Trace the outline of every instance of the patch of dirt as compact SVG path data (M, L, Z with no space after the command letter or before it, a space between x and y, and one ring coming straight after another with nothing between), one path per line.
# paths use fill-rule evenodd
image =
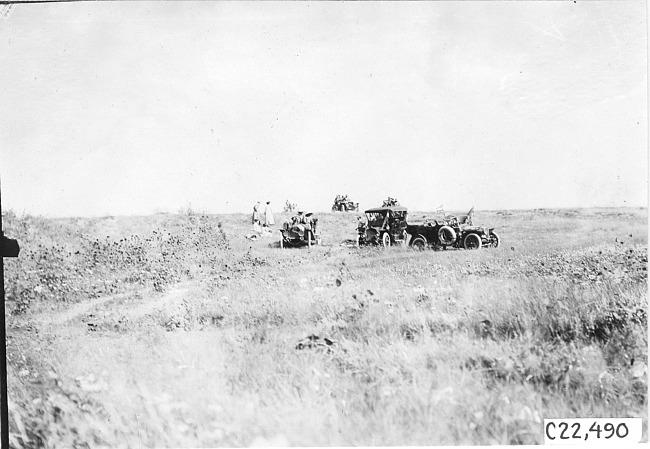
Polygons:
M134 293L132 292L131 292L117 294L95 298L75 305L67 310L53 314L49 313L39 318L35 318L35 321L45 324L55 325L53 326L61 325L77 317L87 313L104 304L109 302L125 298Z
M134 307L121 311L122 316L130 321L134 321L145 316L150 315L160 310L171 312L178 309L181 305L193 282L184 282L172 286L166 293L161 296L157 296L149 297L146 301L139 304Z
M152 294L146 296L146 299L139 301L132 306L124 306L119 309L119 313L123 320L134 321L144 316L149 315L159 310L174 310L178 308L193 282L183 282L170 287L166 293L162 295ZM135 292L124 293L96 298L76 305L64 311L53 314L44 314L35 321L45 325L58 326L63 325L81 316L93 316L92 312L104 305L110 302L127 298ZM95 326L92 322L88 326Z

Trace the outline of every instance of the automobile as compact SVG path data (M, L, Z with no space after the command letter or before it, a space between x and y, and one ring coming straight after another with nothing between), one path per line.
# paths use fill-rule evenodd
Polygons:
M397 244L401 245L405 245L408 237L406 220L408 212L408 208L401 206L391 206L385 207L380 207L365 210L366 223L360 222L358 227L357 246L366 245L380 245L387 247Z
M284 222L281 231L280 247L283 248L286 246L291 247L321 245L321 237L317 230L318 226L318 219L312 216L312 213L304 213L300 210L297 215L293 216L290 220Z
M389 196L386 200L383 201L382 206L383 207L399 206L400 205L399 201L395 198Z
M500 245L500 238L493 228L472 225L472 209L469 214L461 217L461 219L452 215L446 215L443 220L426 221L421 224L411 224L407 226L407 232L410 236L409 243L410 247L421 250L426 248L441 249L445 249L448 247L470 249L480 249L482 246L496 248Z
M350 211L359 211L359 203L354 203L353 201L349 200L347 195L337 195L334 201L332 208L332 212L335 212L339 211L343 212Z
M296 203L292 203L287 199L285 203L284 210L284 212L288 212L291 213L298 210L298 207Z

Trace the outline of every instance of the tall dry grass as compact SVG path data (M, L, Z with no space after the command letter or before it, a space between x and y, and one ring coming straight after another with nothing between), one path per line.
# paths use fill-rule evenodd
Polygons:
M12 261L7 265L8 283L33 290L43 278L19 278L17 267L46 274L53 245L63 245L84 255L82 241L109 237L102 254L110 259L114 243L137 234L143 241L158 229L181 241L175 258L162 258L163 246L144 246L151 269L165 268L177 276L159 289L149 277L145 283L129 282L132 265L115 263L113 278L123 280L119 289L84 298L80 292L66 298L47 288L22 312L9 316L9 381L11 434L13 447L109 446L203 447L265 445L335 446L376 445L541 444L544 417L647 417L647 215L645 210L587 210L567 211L514 211L477 213L475 220L498 229L504 244L498 250L414 252L407 249L345 248L337 243L354 236L354 214L321 214L323 248L279 250L276 239L245 240L249 225L246 215L214 216L191 220L193 214L84 220L78 219L51 221L30 217L7 217L6 234L19 237L24 250L47 256L36 261ZM80 289L97 282L95 276L69 277L89 259L77 257L59 281Z

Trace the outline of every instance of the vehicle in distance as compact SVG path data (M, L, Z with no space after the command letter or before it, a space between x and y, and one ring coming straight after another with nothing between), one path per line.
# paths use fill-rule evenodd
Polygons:
M341 211L339 212L354 211L359 211L359 203L355 203L351 200L349 200L347 195L337 195L334 201L332 208L332 212Z

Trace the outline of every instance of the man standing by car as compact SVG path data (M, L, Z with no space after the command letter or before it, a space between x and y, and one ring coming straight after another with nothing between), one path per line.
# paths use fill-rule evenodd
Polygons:
M264 226L266 227L270 227L274 225L274 218L272 210L270 205L270 201L267 201L266 204L264 214Z
M357 229L360 233L365 231L366 227L366 223L364 219L360 216L357 216Z

